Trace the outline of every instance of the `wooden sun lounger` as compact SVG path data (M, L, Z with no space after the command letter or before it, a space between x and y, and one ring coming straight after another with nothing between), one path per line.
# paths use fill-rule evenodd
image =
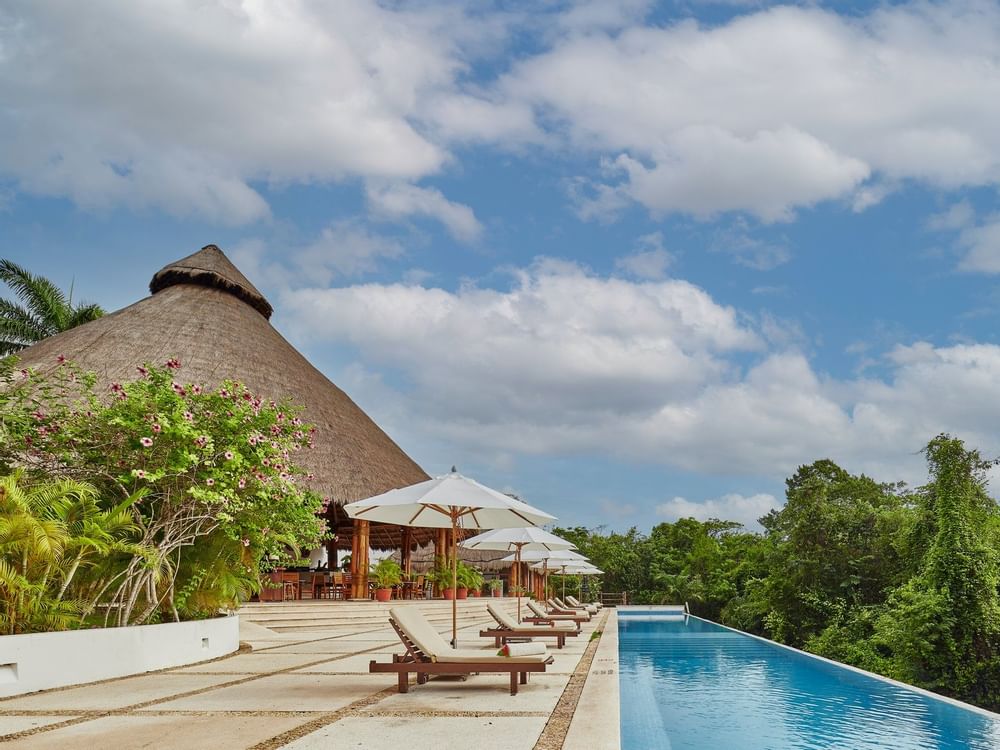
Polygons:
M529 672L545 672L546 666L554 661L552 656L544 655L513 657L491 656L487 653L451 648L423 617L418 610L407 611L395 607L391 611L390 622L406 649L406 654L394 655L391 663L370 662L369 669L370 673L395 672L398 677L398 692L407 694L409 686L409 673L415 673L418 685L426 683L431 674L466 675L477 673L510 673L510 695L517 695L519 684L527 684Z
M560 606L552 599L546 600L547 612L554 615L574 615L584 617L587 622L592 618L590 612L573 609L568 609Z
M526 622L551 625L555 623L576 622L578 630L581 626L581 623L589 621L591 617L582 615L549 613L542 610L533 602L529 601L528 606L534 616L524 617L521 619Z
M488 605L488 611L497 623L497 627L486 629L479 632L480 637L493 637L498 648L509 639L544 637L555 637L557 641L557 648L563 649L567 636L578 636L581 630L574 627L557 626L554 622L547 626L543 625L521 625L493 609L492 605Z

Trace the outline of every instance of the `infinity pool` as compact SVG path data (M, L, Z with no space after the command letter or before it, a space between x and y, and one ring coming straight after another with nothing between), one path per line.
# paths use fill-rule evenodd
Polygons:
M752 637L694 617L657 620L653 611L621 610L618 618L621 704L621 738L623 750L996 750L1000 747L1000 718L943 700Z

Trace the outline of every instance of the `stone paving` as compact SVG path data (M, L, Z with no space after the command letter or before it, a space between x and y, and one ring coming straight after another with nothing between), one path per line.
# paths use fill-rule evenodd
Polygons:
M589 639L606 617L602 612L561 650L549 646L556 659L544 674L533 675L517 696L510 696L507 675L474 675L465 680L443 676L417 687L412 678L410 693L397 694L394 674L368 674L369 660L388 661L403 650L381 609L361 603L318 603L314 609L247 608L241 612L242 652L219 660L149 674L48 691L0 700L0 743L13 748L214 748L295 749L404 747L408 750L494 750L561 748L598 643ZM485 653L495 652L492 639L478 638L478 631L491 623L483 602L463 602L459 638L462 648L481 647ZM443 602L409 603L421 607L441 632L448 630L449 614Z

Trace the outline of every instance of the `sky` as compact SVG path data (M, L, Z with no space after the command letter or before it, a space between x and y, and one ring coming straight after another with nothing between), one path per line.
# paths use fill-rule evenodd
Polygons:
M731 518L748 524L783 502L784 480L800 465L828 457L852 472L918 485L927 478L920 449L939 432L952 433L990 456L1000 455L1000 203L1000 6L991 2L818 3L593 1L401 2L294 0L52 1L10 0L0 5L0 254L73 289L74 298L117 309L142 297L155 270L212 242L222 248L277 308L272 323L432 474L458 469L557 515L564 525L644 528L683 516Z

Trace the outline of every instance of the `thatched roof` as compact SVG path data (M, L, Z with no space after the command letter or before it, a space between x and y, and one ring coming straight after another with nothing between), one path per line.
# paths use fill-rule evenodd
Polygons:
M502 560L511 553L504 551L496 551L468 549L458 546L458 559L485 572L496 572L510 568L513 563ZM423 573L433 568L436 551L434 545L428 544L411 551L411 568L416 572ZM390 556L397 562L401 562L401 554L397 551Z
M317 427L315 449L302 454L301 464L316 475L315 488L338 503L350 502L428 479L428 475L343 392L316 369L268 323L272 306L215 245L209 245L198 252L163 268L151 280L152 295L123 309L35 344L18 355L24 365L44 370L56 366L56 356L63 355L85 369L97 373L99 385L137 378L136 366L148 362L159 364L176 357L183 364L179 374L184 380L214 386L227 379L236 379L266 398L278 400L286 397L304 408L303 419ZM374 547L392 547L399 538L396 528L377 530L373 524L371 540ZM422 543L431 537L426 530L414 530Z

